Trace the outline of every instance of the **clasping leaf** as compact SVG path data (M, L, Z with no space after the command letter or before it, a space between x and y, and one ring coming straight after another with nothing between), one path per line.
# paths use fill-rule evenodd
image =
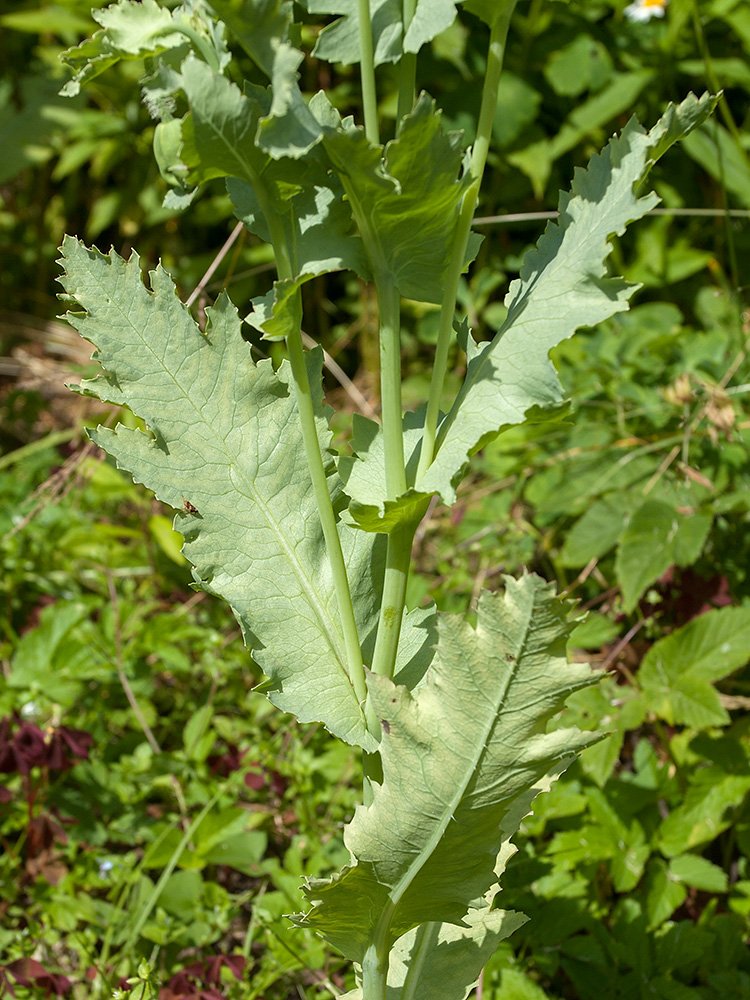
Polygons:
M330 880L309 882L305 893L314 907L297 921L317 929L348 958L361 962L371 941L393 943L403 934L423 923L443 922L466 926L466 916L496 884L498 855L519 822L519 800L528 808L530 788L598 737L574 729L546 730L549 719L561 709L568 694L596 680L587 665L567 663L565 652L569 606L555 597L552 586L530 574L515 582L508 578L504 595L482 595L476 629L454 616L439 615L437 652L422 684L412 693L384 677L371 675L369 682L373 704L382 726L383 784L375 787L372 805L358 807L344 839L357 863Z

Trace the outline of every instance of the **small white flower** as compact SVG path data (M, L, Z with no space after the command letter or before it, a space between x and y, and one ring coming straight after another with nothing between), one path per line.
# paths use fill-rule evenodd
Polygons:
M653 17L664 17L667 3L667 0L636 0L624 9L624 13L627 18L634 22L645 22L649 20Z

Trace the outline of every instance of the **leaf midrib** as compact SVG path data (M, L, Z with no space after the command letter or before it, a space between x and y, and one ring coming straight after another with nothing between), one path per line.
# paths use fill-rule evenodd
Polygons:
M498 333L479 358L479 363L467 378L461 388L459 396L440 427L443 442L455 423L460 405L484 372L489 361L507 333L522 321L523 309L516 320L508 323ZM529 286L526 294L532 295L534 290L535 278L544 285L554 284L556 276L562 268L566 267L571 257L579 257L582 246L591 238L591 231L582 231L581 238L572 253L563 255L559 250L548 264L536 275L531 275L529 279L517 279ZM633 200L636 206L639 200L630 188L626 188L620 202L630 196ZM509 315L513 305L523 298L524 290L522 285L516 298L509 306ZM608 227L607 232L601 235L597 234L597 239L607 240L609 235L613 230ZM648 146L641 150L644 162ZM566 228L569 233L574 223Z
M382 927L385 919L390 924L401 899L439 845L445 832L464 796L469 783L481 767L481 762L487 751L487 742L497 722L499 712L506 699L510 688L515 679L521 663L533 620L533 613L536 606L536 594L534 594L530 607L527 612L522 636L516 646L514 666L507 673L506 679L495 700L496 710L489 718L484 730L481 742L477 739L474 745L478 748L473 767L467 769L464 781L459 785L454 796L444 810L442 818L427 843L414 859L407 870L389 895L390 902L385 913L378 924L378 930Z

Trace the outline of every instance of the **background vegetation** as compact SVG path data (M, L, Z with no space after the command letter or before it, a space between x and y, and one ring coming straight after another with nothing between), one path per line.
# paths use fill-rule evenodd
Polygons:
M461 298L479 340L502 322L504 291L544 221L516 214L554 211L557 191L634 111L647 125L689 90L725 89L716 119L666 156L654 179L664 206L615 245L617 268L642 286L632 311L555 349L571 407L564 420L542 421L490 444L451 514L434 507L418 533L419 572L410 583L412 605L431 595L444 610L470 610L480 591L529 566L578 597L590 618L574 634L571 655L590 658L605 674L600 686L573 696L567 713L583 728L605 727L612 735L583 755L525 823L504 882L503 907L523 909L532 919L494 957L484 975L484 1000L713 1000L750 995L750 672L750 465L750 313L750 9L740 0L671 0L664 19L630 21L620 0L563 3L529 0L514 19L481 214L487 238ZM139 997L292 1000L341 992L351 984L351 972L312 935L289 930L283 914L301 909L300 875L326 874L348 860L338 835L356 800L354 752L274 711L254 688L261 678L226 607L192 588L170 514L85 442L84 426L134 418L68 393L63 384L88 371L90 348L56 319L55 252L66 230L125 255L134 244L149 267L160 257L199 311L226 286L239 306L268 287L269 252L246 233L236 237L210 277L202 278L235 226L222 185L207 188L185 217L161 207L166 188L151 154L153 123L139 99L140 64L119 64L76 99L61 98L60 51L94 31L87 0L62 0L50 7L26 0L0 16L0 422L0 721L0 995L98 998L119 990ZM373 294L353 277L328 276L306 285L306 332L330 352L327 391L342 411L337 430L344 437L353 408L377 409ZM480 23L463 14L420 63L419 84L436 96L449 124L472 138L486 41ZM415 303L404 341L409 405L425 396L437 313ZM355 99L354 70L304 64L305 89L330 88L341 109ZM396 80L386 66L379 75L385 121L395 114Z

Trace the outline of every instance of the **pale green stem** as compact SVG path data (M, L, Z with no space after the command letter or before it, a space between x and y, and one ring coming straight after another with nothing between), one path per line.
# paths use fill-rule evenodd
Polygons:
M208 41L200 35L197 31L187 24L176 21L158 34L167 34L173 31L177 31L185 35L191 40L201 53L213 72L217 75L221 75L221 70L216 53Z
M417 53L406 52L402 50L399 71L399 84L397 118L397 127L403 120L404 116L411 112L415 102ZM403 35L405 36L414 16L416 8L416 0L403 0L402 13Z
M379 326L381 398L385 464L386 491L388 499L395 500L406 491L401 390L400 325L400 296L390 276L376 277L380 314ZM409 525L392 532L388 537L384 583L378 630L372 666L373 672L389 677L393 674L403 614L413 538L416 526Z
M412 545L417 524L407 524L392 532L388 537L386 557L386 566L378 629L373 658L372 669L374 673L393 678L404 610L406 590L410 566Z
M346 653L348 675L360 704L365 705L367 694L366 682L356 621L354 615L350 587L321 453L311 389L306 367L300 327L286 338L306 456L333 577ZM272 206L260 181L254 177L254 189L269 228L275 253L279 279L290 279L295 275L281 219ZM298 289L297 308L301 318L300 293ZM376 725L373 735L379 737Z
M400 299L399 293L389 274L382 277L375 276L379 307L379 338L381 405L385 456L386 491L388 498L394 500L406 491L406 481L403 438L403 419L401 389Z
M510 1L491 29L487 65L476 137L469 168L471 183L465 194L460 211L441 307L440 323L416 481L421 479L434 459L437 428L440 410L440 402L447 369L448 356L453 337L453 324L458 287L464 264L472 220L475 212L490 143L508 30L516 0Z
M370 0L358 0L358 16L360 51L361 84L366 137L372 143L379 144L379 129L375 77L373 39L370 6Z
M379 934L376 930L376 936L366 950L362 964L362 990L363 1000L386 1000L387 990L387 977L389 965L389 951L387 945L387 939L384 933ZM381 921L379 927L387 933L388 925Z
M367 693L362 657L346 568L322 459L315 419L315 415L300 330L296 329L286 339L303 435L304 444L317 505L332 569L346 651L347 664L349 676L360 704L364 704Z

